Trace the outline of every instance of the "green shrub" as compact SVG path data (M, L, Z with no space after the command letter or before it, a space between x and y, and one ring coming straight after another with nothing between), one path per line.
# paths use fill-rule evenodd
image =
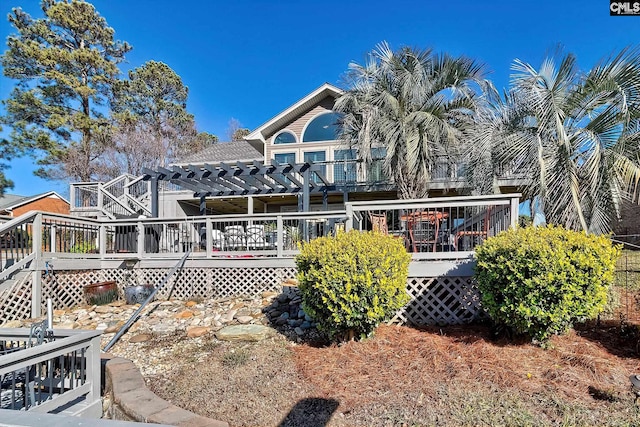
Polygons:
M571 231L558 227L549 226L512 229L488 239L476 249L477 264L476 269L476 278L482 298L483 308L496 323L512 328L515 332L529 334L534 340L544 343L554 334L563 333L576 322L596 317L606 305L608 289L613 282L616 260L619 255L619 248L613 246L607 237Z
M356 337L363 338L371 335L380 322L388 319L410 299L405 290L411 256L406 251L402 241L394 237L372 232L351 231L347 233L340 232L334 237L322 237L302 245L301 252L296 259L298 271L299 288L301 293L305 312L315 319L319 329L326 332L333 339L350 339Z
M86 242L80 242L75 244L70 250L71 253L91 253L96 251L96 248L95 243L88 241L84 241Z

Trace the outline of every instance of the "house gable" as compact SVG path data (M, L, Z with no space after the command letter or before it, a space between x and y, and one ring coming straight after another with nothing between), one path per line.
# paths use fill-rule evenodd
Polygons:
M70 210L70 206L69 202L54 191L51 191L46 193L30 196L6 195L0 199L0 215L8 215L16 217L33 210L49 212L54 213L69 214Z
M332 109L334 100L342 95L344 91L328 83L327 82L297 102L250 133L245 139L250 142L257 142L266 143L268 139L278 132L295 123L311 111L318 107L326 109Z

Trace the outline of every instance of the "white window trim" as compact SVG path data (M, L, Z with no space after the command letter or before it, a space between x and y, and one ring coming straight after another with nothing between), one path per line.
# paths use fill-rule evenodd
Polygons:
M288 129L282 129L272 136L271 141L271 145L276 146L289 146L294 144L298 144L300 142L299 139L294 132ZM276 138L283 133L287 133L291 134L294 138L294 142L277 144L275 142Z
M300 144L325 143L335 143L341 141L338 139L331 140L311 141L304 141L304 136L309 125L311 123L317 118L323 115L330 114L340 114L333 110L325 110L327 111L320 112L315 115L308 120L305 124L302 130L300 138Z
M269 160L275 160L276 153L277 154L289 154L293 153L295 156L295 163L298 163L300 158L300 151L298 148L292 147L292 149L288 149L272 150L271 153L271 159ZM278 146L283 146L288 148L289 144L278 144Z
M304 146L306 147L301 148L301 157L300 155L301 162L305 162L304 157L305 153L309 153L324 152L325 154L325 161L329 161L331 158L332 152L329 146L322 149L317 149L321 147ZM330 169L329 165L325 165L325 177L332 183L332 173Z

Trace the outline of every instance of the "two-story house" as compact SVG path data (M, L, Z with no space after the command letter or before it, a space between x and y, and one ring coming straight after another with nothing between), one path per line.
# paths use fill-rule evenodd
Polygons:
M311 178L316 184L324 186L324 191L309 195L309 210L342 209L345 201L384 199L393 199L397 197L395 186L383 173L382 162L385 152L383 147L373 152L374 162L368 166L357 160L357 152L338 138L338 114L333 109L336 100L343 94L342 90L327 82L254 130L242 141L216 144L204 150L181 159L171 166L190 170L223 164L227 166L261 164L314 164L326 182L316 175ZM215 191L200 197L193 196L199 189L193 188L186 191L169 191L160 185L160 215L171 216L225 213L250 213L293 211L301 209L302 192L272 192L256 194L246 191L239 191L233 194L215 195ZM435 195L440 195L445 190L454 192L463 182L450 167L439 170L436 165L433 176L435 181L431 186Z
M211 214L265 213L343 209L346 201L397 199L396 187L383 173L382 160L386 154L384 146L373 151L373 163L366 164L358 159L358 153L338 138L338 113L333 110L336 100L344 93L338 87L325 83L251 132L244 140L215 144L202 151L190 154L170 165L147 171L146 178L151 180L151 207L144 213L162 217L175 217ZM455 195L465 189L464 166L460 161L446 158L435 162L431 169L430 196ZM519 177L507 174L498 181L503 193L516 191ZM121 211L128 200L113 204ZM139 211L139 205L131 206L131 215ZM74 202L73 211L85 209ZM309 175L305 185L305 170ZM93 211L82 211L89 214Z

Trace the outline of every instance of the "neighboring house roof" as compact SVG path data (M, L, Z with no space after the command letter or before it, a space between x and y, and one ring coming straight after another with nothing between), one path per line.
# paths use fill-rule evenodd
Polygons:
M54 191L50 191L32 196L25 196L9 194L5 194L4 196L0 197L0 211L4 211L11 210L26 204L40 199L45 197L54 196L60 199L69 204L67 200Z
M297 102L250 133L245 139L251 142L259 141L264 143L267 135L271 134L278 130L294 118L304 113L315 106L319 102L328 96L338 98L345 92L341 89L328 83L325 83L305 97Z
M263 160L263 154L254 148L249 142L242 140L243 141L224 142L216 143L209 147L199 152L191 154L173 163L175 165L198 164L210 163L214 164L222 162L238 162L236 161L250 162L254 160Z

